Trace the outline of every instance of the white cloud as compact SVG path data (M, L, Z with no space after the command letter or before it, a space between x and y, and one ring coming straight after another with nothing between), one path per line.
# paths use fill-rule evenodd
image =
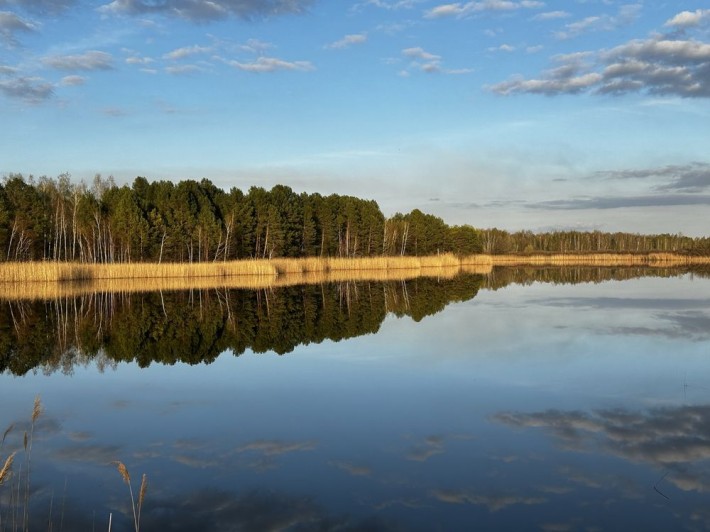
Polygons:
M516 50L514 46L507 44L504 43L499 46L495 47L490 47L489 46L488 51L494 52L498 51L507 52L512 52Z
M146 65L150 64L154 62L154 58L146 57L133 56L131 57L126 58L125 62L128 64L135 65Z
M464 17L476 13L502 11L512 11L520 9L531 9L544 7L544 2L529 0L516 1L506 0L484 0L480 1L473 1L462 3L453 3L436 6L425 13L425 18Z
M201 71L200 67L196 66L197 65L187 64L189 65L169 66L164 69L168 73L174 75L185 75L195 73Z
M15 45L15 34L21 32L32 32L36 30L36 25L33 23L23 19L14 13L5 11L0 11L0 39L11 45Z
M549 96L587 92L616 95L631 93L645 93L658 96L676 96L688 98L710 98L710 43L688 38L682 38L684 34L665 35L655 32L651 38L632 40L610 49L604 49L593 52L582 52L554 57L555 66L532 78L517 76L488 88L494 92L504 95L519 93L545 94ZM705 12L687 15L683 12L668 21L665 25L681 26L695 24L705 16ZM635 16L638 6L634 4L622 7L620 20L627 16Z
M641 9L641 4L628 4L621 7L616 15L603 14L594 16L590 16L578 21L566 24L563 30L556 32L555 36L559 39L563 40L573 38L588 32L605 31L612 31L618 28L629 24L637 18Z
M265 53L268 50L274 48L274 45L271 43L263 41L256 39L249 39L245 44L240 46L241 49L248 52L259 54Z
M108 70L113 68L112 62L113 60L111 54L99 51L89 51L82 54L74 55L59 55L47 56L41 60L47 66L59 70L67 70L71 71L80 70L84 71L101 70Z
M140 16L153 14L184 19L191 22L200 23L223 19L231 16L247 20L255 18L304 13L314 0L177 0L156 2L152 0L115 0L100 7L99 12L108 15L129 15Z
M316 69L310 61L297 61L291 62L272 57L258 57L255 61L246 63L237 61L229 61L228 64L240 70L255 73L269 73L283 70L290 71L312 71Z
M354 10L358 10L366 6L372 6L387 10L411 9L423 1L421 0L395 0L391 1L379 0L367 0L357 4L353 8Z
M165 54L163 56L164 59L175 60L183 59L191 56L201 54L208 53L212 51L212 47L207 47L196 45L179 48Z
M61 81L60 84L64 86L77 86L82 85L86 82L86 78L81 76L75 75L65 76Z
M410 75L412 70L418 70L425 73L432 74L440 74L456 75L467 74L474 71L468 68L450 69L442 67L441 60L441 56L427 52L422 47L413 47L402 50L402 55L412 60L408 68L400 71L399 75L405 77Z
M359 34L352 34L346 35L342 38L336 41L325 46L325 48L332 49L340 49L347 48L353 45L365 43L367 40L367 33L361 33Z
M710 9L699 9L693 12L689 11L684 11L679 13L665 23L665 26L680 28L686 28L698 26L703 23L710 22Z
M0 92L10 98L15 98L20 99L32 104L40 103L52 97L54 88L52 84L47 82L41 78L35 77L16 77L9 79L0 81Z
M413 47L411 48L403 49L402 54L407 57L413 59L418 59L426 61L432 61L441 59L441 56L433 54L426 52L423 48L419 47Z
M533 20L545 21L548 20L556 20L564 18L568 18L572 15L568 12L559 10L557 11L553 11L549 12L541 13L533 17Z

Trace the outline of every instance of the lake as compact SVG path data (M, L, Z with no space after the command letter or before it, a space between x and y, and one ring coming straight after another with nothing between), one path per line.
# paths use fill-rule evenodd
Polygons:
M3 443L0 460L15 450L14 476L0 487L0 531L22 526L27 467L24 432L31 435L28 521L32 530L108 530L134 530L130 493L114 462L121 461L128 469L136 499L143 474L147 474L148 486L140 520L142 530L657 530L710 529L710 275L698 271L633 268L496 268L489 274L379 282L362 281L246 290L223 289L132 293L85 292L50 300L0 301L1 430L14 424ZM40 396L43 410L31 428L34 397Z

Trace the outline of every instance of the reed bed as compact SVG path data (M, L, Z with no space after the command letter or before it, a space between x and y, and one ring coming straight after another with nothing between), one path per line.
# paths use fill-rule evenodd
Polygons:
M387 270L345 270L311 271L295 273L287 273L275 276L196 277L191 279L177 278L103 279L69 282L0 283L0 299L11 301L24 300L44 300L79 296L97 293L134 293L160 291L197 290L221 290L234 289L257 290L311 284L319 284L335 282L362 281L386 282L397 281L405 281L421 277L431 277L445 279L451 279L460 273L487 274L492 270L488 265L468 265L459 266L422 268L402 268Z
M571 254L529 255L491 255L493 265L498 266L543 265L563 266L574 265L619 266L635 266L639 265L650 266L664 266L675 265L679 266L695 264L710 264L710 257L697 257L665 253L633 254Z
M320 258L316 257L297 259L247 260L224 262L194 263L145 263L89 264L54 262L8 262L0 264L0 283L49 282L61 282L108 279L194 279L210 277L225 278L244 276L270 277L287 274L311 272L352 271L410 269L458 267L465 261L449 253L435 256L419 257Z
M271 259L200 263L161 263L89 264L54 262L0 262L0 297L13 299L38 297L42 294L74 294L92 290L125 291L200 289L221 287L251 289L309 283L352 280L381 280L408 279L421 275L436 276L449 275L439 270L453 269L485 274L494 266L585 266L679 266L701 264L710 264L710 257L695 257L663 253L645 254L603 254L475 255L460 257L450 254L420 257L399 257Z
M0 282L60 282L105 279L144 279L169 278L192 279L206 277L259 276L273 276L278 274L276 266L267 260L245 260L241 261L198 263L133 263L91 264L52 262L8 262L0 264Z

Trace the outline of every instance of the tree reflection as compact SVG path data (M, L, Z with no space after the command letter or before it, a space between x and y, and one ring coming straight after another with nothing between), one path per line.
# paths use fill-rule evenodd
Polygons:
M119 362L135 362L143 368L155 362L163 364L185 363L189 364L210 363L226 350L238 355L248 350L259 353L272 351L279 354L291 352L298 345L332 340L336 341L377 332L386 315L409 316L418 321L442 310L450 302L470 300L477 294L484 277L476 275L462 275L451 279L420 278L406 281L384 282L360 281L254 290L218 289L130 294L100 293L42 301L5 301L0 311L0 369L20 376L39 367L46 372L62 371L70 373L76 364L95 363L101 367Z

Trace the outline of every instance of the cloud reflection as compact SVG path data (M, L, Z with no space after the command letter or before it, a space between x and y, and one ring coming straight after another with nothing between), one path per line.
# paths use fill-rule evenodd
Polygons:
M167 532L176 532L200 530L213 531L258 530L360 530L385 531L399 529L373 517L362 520L349 516L336 516L330 515L309 498L292 496L273 492L255 491L239 494L213 490L202 490L168 499L153 502L145 508L146 512L142 519L142 528Z
M710 458L710 405L686 406L657 408L645 411L633 411L622 408L589 412L552 410L531 413L513 412L501 412L493 416L494 420L513 427L528 428L541 428L553 436L565 449L602 451L632 462L650 464L661 470L669 471L668 480L684 491L710 492L710 469L707 462Z
M537 505L547 502L546 498L536 497L523 497L515 495L486 495L478 494L462 490L436 490L432 493L432 497L441 502L452 504L468 504L485 506L491 512L496 512L515 505Z

